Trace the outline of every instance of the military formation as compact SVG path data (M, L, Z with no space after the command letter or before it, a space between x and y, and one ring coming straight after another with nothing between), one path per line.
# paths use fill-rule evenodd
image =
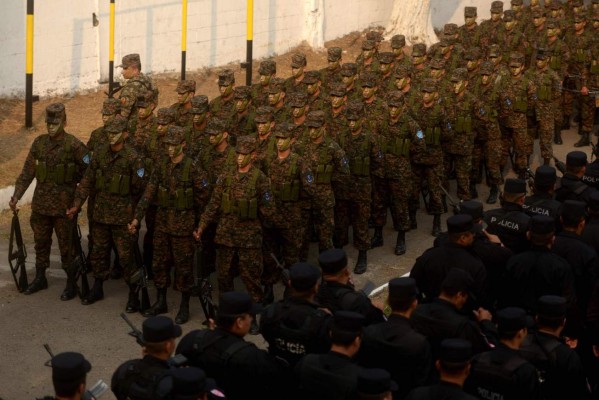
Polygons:
M580 137L575 147L591 146L599 89L599 0L585 6L581 0L512 2L507 10L501 0L491 2L491 19L477 23L477 7L464 7L464 25L446 24L434 46L416 43L409 48L403 35L394 35L386 52L380 31L368 32L356 61L343 60L343 48L327 48L327 67L310 70L305 54L292 54L289 79L278 78L274 60L260 62L258 84L237 86L232 69L218 72L218 98L196 94L196 81L184 79L176 84L177 103L158 109L159 90L141 70L139 54L128 54L121 63L125 84L102 104L102 126L93 131L86 145L65 131L68 116L63 103L46 108L47 133L35 139L9 204L13 211L33 179L37 179L31 218L36 254L36 276L23 293L30 295L46 288L52 233L56 233L67 283L60 300L71 300L80 293L72 269L72 229L86 200L90 231L88 261L95 283L80 301L87 306L104 299L104 281L122 276L129 289L125 312L142 312L148 325L164 323L169 334L154 342L170 343L190 317L189 300L197 290L197 275L215 272L220 296L215 329L194 331L180 341L178 351L231 398L276 398L281 390L319 398L387 398L434 399L451 392L451 398L589 398L597 383L589 368L595 368L599 262L596 224L599 214L599 164L580 151L569 152L564 165L553 158L553 145L562 145L561 133L577 119ZM350 276L368 271L368 250L383 246L388 208L396 237L393 252L399 257L407 252L406 232L417 228L417 212L430 214L435 245L418 258L409 277L390 281L387 308L355 289ZM150 398L131 394L137 378L127 374L167 368L175 347L149 345L162 361L148 361L116 372L112 387L118 398ZM168 312L167 297L169 288L181 293L175 322L157 316ZM242 339L247 334L261 332L269 346L264 352ZM158 296L147 308L139 298L150 278ZM490 187L485 203L501 205L484 213L478 192L481 184ZM343 248L351 242L359 252L355 265L349 266ZM529 168L537 140L543 163L534 173ZM307 262L311 242L318 242L319 268ZM286 287L284 299L275 303L273 286L282 280ZM443 233L440 221L450 202L455 210ZM234 277L242 279L248 294L234 291ZM146 226L142 251L137 247L141 223ZM451 180L455 181L458 202L449 196ZM201 272L193 262L200 247ZM512 169L518 179L506 179ZM536 329L528 320L536 315Z

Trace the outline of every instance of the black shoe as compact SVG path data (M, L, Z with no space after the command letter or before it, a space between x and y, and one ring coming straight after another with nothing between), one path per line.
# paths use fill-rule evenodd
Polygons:
M375 230L373 238L371 240L371 248L374 248L383 246L384 242L382 232L383 227L375 227Z
M96 279L93 286L88 295L81 300L82 305L89 305L93 304L97 301L104 299L103 288L103 281L99 279Z
M564 116L563 120L562 125L560 128L560 130L569 130L571 127L570 120L570 116Z
M190 293L188 292L186 293L182 293L181 296L181 300L180 307L175 319L175 323L178 324L183 324L187 322L188 322L190 316L189 313L189 307Z
M416 230L418 226L417 227L416 211L411 211L409 212L410 226L410 230Z
M476 199L478 198L478 194L476 184L477 183L471 182L469 188L470 195L471 199Z
M359 250L358 259L355 266L354 271L355 274L362 274L366 272L367 268L367 251L365 250Z
M398 231L397 236L396 246L394 251L395 255L402 255L406 253L405 232L406 231Z
M45 268L36 268L36 275L33 281L32 281L24 292L25 295L29 295L48 288L48 284L47 279L45 275Z
M64 301L68 301L73 299L77 294L77 289L75 283L70 281L71 280L67 280L67 283L65 288L60 297L60 300Z
M574 147L581 147L590 146L590 133L588 132L582 132L580 140L574 144Z
M432 236L437 237L439 236L441 232L440 219L440 214L435 214L433 220Z
M264 291L263 302L263 306L266 306L273 303L274 301L274 294L273 285L271 284L269 285L265 285L263 291Z
M110 278L114 280L117 280L122 278L123 277L122 268L120 264L116 264L116 262L113 266L113 267L110 272Z
M166 313L168 312L168 308L166 300L166 289L158 289L157 300L151 307L143 312L143 316L148 317Z
M125 311L128 313L134 313L139 311L140 309L139 291L137 285L130 285L130 288L128 300Z
M490 189L490 192L488 197L486 201L487 204L494 204L497 202L498 198L498 193L499 193L497 185L492 185Z

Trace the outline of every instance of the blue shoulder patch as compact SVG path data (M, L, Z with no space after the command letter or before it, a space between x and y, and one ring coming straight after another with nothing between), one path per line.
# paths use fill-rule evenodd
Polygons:
M312 174L310 173L308 173L306 177L306 181L310 184L312 184L314 182L314 178Z
M380 159L384 158L383 157L383 154L381 150L378 150L377 154L377 158Z
M203 179L201 183L201 187L204 188L208 186L208 181L205 179Z
M486 116L486 113L484 109L484 108L481 107L480 110L480 114L484 116L485 114Z
M448 122L447 125L447 129L450 130L452 129L452 126L450 122Z
M269 191L266 191L264 194L264 199L265 201L269 201L271 200L272 196Z
M416 134L416 137L421 140L424 138L424 135L422 130L418 130Z
M137 175L141 178L143 178L145 173L145 169L143 168L139 168L137 171Z
M341 161L341 163L343 166L347 166L348 165L348 161L346 157L343 157Z
M91 155L87 154L83 157L82 161L86 164L89 165L90 161L90 156Z

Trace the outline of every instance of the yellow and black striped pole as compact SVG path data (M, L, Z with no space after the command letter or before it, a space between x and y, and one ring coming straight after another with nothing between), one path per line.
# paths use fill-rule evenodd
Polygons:
M253 4L253 0L247 0L247 31L246 35L247 39L246 58L246 62L242 63L241 67L246 69L246 85L251 87L252 81L252 62L253 54L252 56L253 48L253 13L254 9Z
M32 121L33 86L33 51L34 29L34 0L27 0L26 39L26 89L25 93L26 107L26 127L29 128L33 126Z
M115 16L115 0L110 0L109 23L109 96L112 97L112 93L114 88L114 50Z
M182 35L181 52L182 50L181 57L181 80L185 80L186 66L186 53L187 31L187 10L188 0L182 0Z

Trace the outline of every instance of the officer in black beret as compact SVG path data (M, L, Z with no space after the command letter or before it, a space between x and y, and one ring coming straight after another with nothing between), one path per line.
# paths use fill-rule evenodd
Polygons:
M351 279L351 273L348 268L348 263L347 256L344 250L340 249L330 249L322 252L319 256L319 264L322 270L323 277L322 283L316 296L316 301L323 307L328 309L334 313L340 310L357 312L363 315L367 321L367 325L378 322L384 322L384 316L382 310L382 304L375 305L363 292L355 290L354 284Z
M589 217L586 222L581 238L595 250L599 255L599 191L596 191L590 195L589 200L587 211L588 211Z
M538 167L535 172L533 194L525 197L523 208L526 213L530 216L537 215L542 215L549 216L557 220L559 216L559 210L561 203L554 199L554 193L555 185L557 180L556 169L551 166L547 166L543 165Z
M485 212L484 220L488 226L487 232L498 236L503 244L515 253L522 252L528 248L528 244L526 239L526 235L530 218L523 210L523 205L527 190L525 181L520 179L510 179L505 180L504 189L501 198L501 207Z
M176 346L175 341L182 333L181 327L175 324L171 318L164 316L155 316L147 319L143 322L142 331L144 343L142 349L143 358L130 360L120 365L113 374L111 384L111 389L117 399L140 398L144 396L150 396L156 391L161 391L160 383L161 379L172 367L168 360L173 354Z
M588 162L586 153L579 151L573 151L568 153L566 159L566 172L561 179L559 187L556 188L556 200L563 202L567 200L575 200L582 201L589 205L590 199L590 194L597 190L588 186L582 179L585 173Z
M410 322L410 318L418 303L419 292L414 279L406 277L392 279L388 285L388 296L387 303L391 309L391 314L386 322L370 325L364 329L364 337L358 358L359 365L369 368L382 368L390 373L392 378L398 385L397 398L403 398L411 389L430 383L432 376L432 367L433 363L430 345L426 337L414 330Z
M301 357L308 353L325 353L330 349L330 342L328 334L330 326L330 314L321 308L315 301L315 297L318 290L321 273L319 268L307 262L293 264L289 270L290 276L290 292L287 298L271 305L264 310L260 322L260 332L268 343L269 353L276 357L280 357L288 363L290 368L294 367Z
M373 368L369 369L365 368L361 368L358 373L357 386L357 400L391 400L398 389L397 383L392 380L388 371L378 368Z
M358 352L361 344L363 325L366 319L360 314L349 311L339 311L334 315L330 335L332 344L329 352L325 354L308 354L298 362L295 368L295 373L298 390L299 398L322 399L353 399L357 392L357 379L359 368L352 360Z
M539 372L541 391L543 398L548 400L569 398L584 399L589 397L588 387L586 383L586 375L581 360L576 351L565 344L561 338L562 332L566 323L567 303L563 297L550 295L540 296L537 303L536 324L536 330L530 331L520 349L520 354L535 366Z
M45 396L44 399L72 399L77 400L82 399L86 390L86 378L87 374L91 369L91 364L86 360L82 354L75 352L66 352L55 355L51 360L50 363L52 370L52 381L55 393L55 397Z
M465 384L465 388L468 393L484 398L497 399L508 399L521 400L540 399L538 373L535 367L519 354L518 351L527 335L529 329L532 325L532 320L522 308L509 307L497 311L497 319L500 342L493 350L476 355L472 361L471 373Z
M261 306L252 302L250 295L244 292L225 292L220 295L216 321L216 326L214 330L194 330L185 335L181 340L176 351L186 357L189 365L203 369L206 374L215 380L219 388L223 389L228 399L263 399L278 398L279 386L282 382L281 366L274 357L244 339L249 332L255 315L261 311Z
M505 272L504 289L499 296L499 307L514 306L523 308L529 312L534 313L536 301L541 295L553 294L564 296L567 300L571 310L575 312L576 294L574 290L574 279L572 271L566 260L551 252L551 248L554 242L555 228L554 218L538 215L531 218L529 231L527 235L530 243L530 249L514 256L508 261Z
M459 268L469 273L474 281L473 291L477 298L482 296L486 282L486 273L484 263L470 251L474 238L473 230L474 226L472 216L463 214L451 216L447 219L448 241L439 246L427 249L416 261L409 275L415 279L422 295L424 302L429 302L439 295L442 282L447 275L448 271L454 268Z
M168 398L171 400L208 400L210 394L210 398L224 398L224 394L219 391L214 380L206 377L204 371L199 368L193 367L181 368L172 371L170 375L172 383L172 387Z
M474 400L478 398L463 392L464 383L470 372L470 362L472 355L472 345L468 341L461 339L446 339L441 342L439 359L437 360L435 365L440 377L440 382L431 386L416 388L406 397L406 400Z

